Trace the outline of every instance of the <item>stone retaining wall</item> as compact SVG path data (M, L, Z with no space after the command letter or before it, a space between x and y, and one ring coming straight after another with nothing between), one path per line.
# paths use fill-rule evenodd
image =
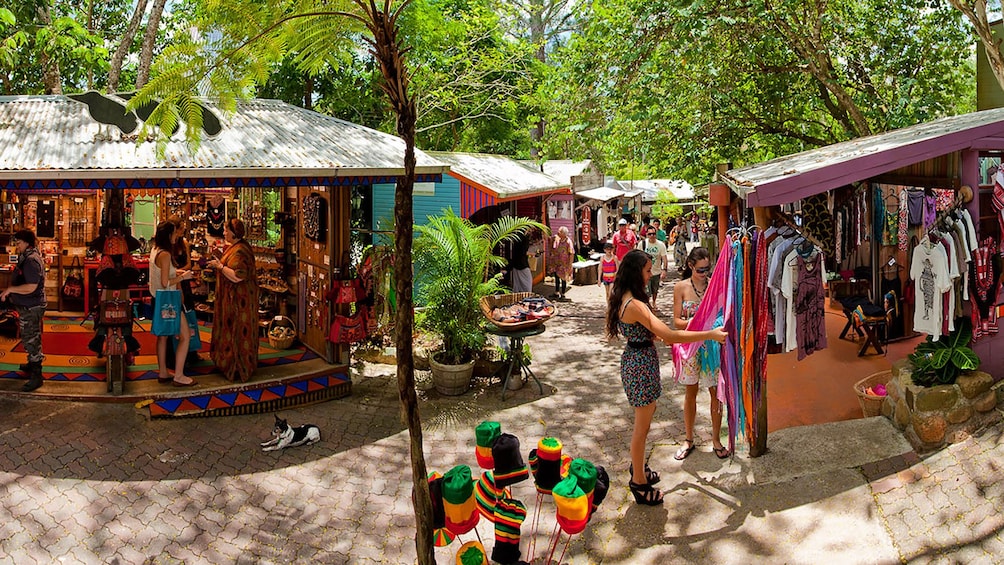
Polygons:
M1003 412L998 408L1004 406L1004 381L995 384L992 376L986 372L974 371L961 375L955 384L924 387L913 384L911 375L913 367L908 360L904 359L894 363L887 389L887 396L882 405L881 413L892 421L904 434L917 451L922 452L937 449L948 443L956 443L964 440L977 430L1001 421Z

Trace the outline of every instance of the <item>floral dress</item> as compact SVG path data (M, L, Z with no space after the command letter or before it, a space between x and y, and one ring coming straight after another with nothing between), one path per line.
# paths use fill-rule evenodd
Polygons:
M701 346L695 354L685 362L677 379L680 384L689 385L699 384L700 388L717 387L719 370L712 371L702 370L701 359L707 348L706 344ZM695 301L685 300L681 303L682 313L687 319L693 318L701 301Z
M627 339L627 345L622 355L621 364L621 376L623 388L631 406L636 407L641 407L649 405L660 397L662 392L659 359L658 352L652 342L653 334L648 328L637 322L630 324L618 321L620 333ZM628 305L633 298L625 303L624 308Z
M573 262L574 254L571 240L567 238L563 239L556 236L551 257L552 273L558 278L567 281L571 281L573 277Z

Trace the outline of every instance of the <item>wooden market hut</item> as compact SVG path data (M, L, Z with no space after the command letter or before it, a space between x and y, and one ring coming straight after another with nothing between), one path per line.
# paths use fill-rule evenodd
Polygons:
M867 202L874 202L875 191L904 188L939 189L959 193L969 186L976 195L965 206L974 221L979 242L991 237L999 243L1003 234L1001 216L993 203L995 187L993 173L999 168L1004 150L1004 109L995 109L939 119L892 131L835 144L732 170L719 171L718 179L723 184L711 186L711 203L741 223L744 219L746 208L752 208L757 222L762 227L773 218L785 216L788 220L797 212L798 204L818 195L839 196L841 192L860 191ZM905 252L898 245L884 246L873 221L867 221L871 231L863 244L864 254L853 260L861 265L838 264L826 266L838 272L856 266L869 272L872 296L879 296L879 278L893 276L882 269L884 265L906 266L892 271L904 286L909 283L910 245ZM1004 354L999 346L1004 334L992 334L974 343L973 347L982 360L981 368L999 380L1004 374ZM758 412L764 421L757 422L758 433L752 454L762 454L766 446L766 407ZM723 242L726 229L725 222L719 222ZM994 308L1000 309L1001 301L998 292ZM829 375L821 374L812 378L825 379ZM906 327L906 333L912 333L912 327Z
M197 230L205 215L201 198L223 194L249 228L259 226L262 236L256 249L265 271L271 266L285 275L288 286L280 300L284 312L296 321L297 338L328 366L319 371L347 382L348 347L327 341L331 321L338 308L324 298L333 281L349 271L350 227L354 192L367 191L374 186L392 184L403 172L404 140L394 136L274 100L239 101L232 114L202 100L205 133L197 149L186 143L183 133L176 133L158 153L156 138L141 131L145 109L125 112L128 94L106 96L92 91L82 95L0 96L0 244L8 245L9 235L16 227L40 228L39 215L24 216L18 207L52 205L56 221L47 234L55 255L48 278L57 290L73 262L84 258L86 242L97 235L102 192L119 190L130 197L159 200L161 220L172 214L181 216L189 230ZM283 386L262 394L269 382L252 395L230 391L199 395L163 408L169 413L209 411L235 407L234 402L249 404L307 394L323 384L303 382L294 390ZM417 150L417 182L438 182L448 167ZM306 200L317 204L321 225L306 233L301 211Z

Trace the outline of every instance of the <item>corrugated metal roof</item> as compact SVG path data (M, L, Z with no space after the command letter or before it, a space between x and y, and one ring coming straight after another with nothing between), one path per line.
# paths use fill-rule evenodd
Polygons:
M563 190L570 191L569 184L560 181L530 166L508 157L499 155L472 153L429 151L430 156L449 165L451 175L461 176L496 193L498 199L502 200L556 192Z
M158 160L154 141L135 144L135 136L124 135L117 127L101 124L92 119L85 104L60 96L0 96L0 178L31 175L44 176L51 172L75 171L84 175L109 170L130 171L145 177L171 176L185 170L204 176L233 176L260 175L274 169L275 173L335 176L375 174L399 174L403 172L404 141L398 137L274 100L238 101L235 113L226 114L208 102L203 103L220 117L224 129L215 137L204 137L198 152L191 153L180 133L168 144L164 158ZM416 150L418 173L445 173L445 165Z
M610 200L624 196L625 194L622 190L606 187L599 187L580 191L575 193L575 196L582 198L606 202Z
M1004 149L1004 109L994 109L943 118L888 132L864 137L811 150L724 172L721 177L737 194L748 199L750 206L766 206L790 202L851 183L860 181L937 156L968 149Z
M543 163L543 172L560 181L568 184L572 184L572 178L583 174L591 165L591 160L581 160L583 161L561 160L548 160Z

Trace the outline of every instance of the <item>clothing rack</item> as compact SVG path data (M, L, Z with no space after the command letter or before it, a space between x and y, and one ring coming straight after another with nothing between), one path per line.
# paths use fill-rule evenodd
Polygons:
M795 231L800 236L814 244L818 249L822 250L825 246L820 241L810 234L804 233L798 225L793 220L790 216L782 212L778 212L776 218Z
M945 228L950 227L945 224L945 220L959 210L960 207L965 203L962 194L957 194L951 206L938 213L935 220L927 232L929 238L931 233L940 227Z

